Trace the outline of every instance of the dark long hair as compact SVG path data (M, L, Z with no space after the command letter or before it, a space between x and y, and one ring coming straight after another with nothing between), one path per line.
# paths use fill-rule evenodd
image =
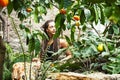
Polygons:
M43 41L42 39L41 49L40 58L42 55L43 57L46 52L46 48L48 47L48 41L50 40L45 39ZM57 52L59 48L59 39L57 37L55 40L54 38L52 49L53 52ZM50 22L54 22L54 20L47 20L42 26L43 30L47 35L49 38L47 31L46 33L46 29L48 28Z

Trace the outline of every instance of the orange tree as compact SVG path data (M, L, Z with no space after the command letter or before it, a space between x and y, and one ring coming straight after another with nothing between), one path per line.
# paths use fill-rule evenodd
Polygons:
M72 47L72 48L69 49L72 51L73 55L76 59L74 60L78 61L74 63L74 65L70 63L69 62L60 67L61 66L57 66L57 68L62 69L62 70L67 68L68 69L73 71L77 69L81 71L92 70L92 68L96 70L105 71L111 73L120 73L119 68L120 59L119 61L120 51L120 47L118 38L120 33L119 34L120 27L119 29L120 18L118 17L120 12L118 9L120 8L119 0L110 0L110 2L106 0L75 0L69 1L65 0L63 1L55 1L59 4L58 8L61 10L62 9L66 10L66 12L65 14L59 13L56 17L55 19L56 23L56 27L58 31L55 37L60 35L60 32L63 30L69 29L71 34L69 39L69 37L67 36L65 36L67 40ZM104 25L105 26L105 30L101 33L98 32L93 24L93 23L97 24L100 23ZM78 30L83 32L83 34L78 34L77 40L75 34L76 30L74 29L78 28ZM87 26L91 26L92 29L96 32L98 36L95 35L88 30L89 27ZM78 22L80 23L80 26L75 27L77 21ZM69 68L68 66L69 64Z
M84 62L84 60L88 59L86 63L85 61L85 64L89 62L89 68L90 69L93 67L95 67L95 69L100 66L102 66L102 70L104 70L111 73L120 73L119 65L118 65L120 62L119 57L120 49L119 40L118 42L119 35L120 17L119 19L120 10L119 12L120 6L120 0L73 0L26 0L10 0L8 7L7 5L7 10L9 17L13 9L17 14L21 22L23 21L32 15L34 16L34 20L35 22L39 22L42 17L42 15L47 13L47 9L49 8L56 7L60 12L57 14L55 19L57 32L54 38L59 37L61 32L67 29L70 31L70 37L66 36L65 37L69 44L70 44L71 51L73 54L73 58L74 56L76 60L80 62ZM30 32L30 31L25 25L21 24L20 23L20 27L21 29L26 31L28 39L29 39L29 52L33 52L34 50L36 53L40 53L39 52L40 45L36 43L40 43L39 40L38 36L39 34L42 38L44 37L42 33L38 31L36 31ZM106 27L105 28L104 32L100 34L96 29L94 25L93 26L94 22L96 24L100 23L104 25ZM98 45L102 43L104 47L99 53L99 50L97 48ZM95 35L88 30L90 27L94 30L95 30L98 36ZM77 28L80 34L80 30L81 31L84 33L80 35L79 33L77 36L77 40L75 34ZM77 67L79 66L77 65L73 67L75 67L80 68L81 70L81 66ZM105 59L106 60L102 61L106 63L102 63L101 59ZM88 66L83 64L82 66L87 66L84 68L87 68ZM58 67L56 67L60 69L62 68ZM118 66L117 67L117 68L114 67ZM72 67L70 67L70 68L74 68ZM24 53L24 48L23 51ZM96 57L97 55L97 59Z

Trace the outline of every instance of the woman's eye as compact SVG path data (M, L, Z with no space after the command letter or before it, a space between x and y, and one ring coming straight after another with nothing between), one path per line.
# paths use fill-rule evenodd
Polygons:
M53 28L53 26L48 27L51 28Z

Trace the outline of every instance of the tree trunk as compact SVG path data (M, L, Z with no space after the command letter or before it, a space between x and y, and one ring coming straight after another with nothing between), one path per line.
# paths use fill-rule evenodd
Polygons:
M4 60L6 49L4 44L3 41L2 37L0 35L0 80L2 80L3 74L3 68Z

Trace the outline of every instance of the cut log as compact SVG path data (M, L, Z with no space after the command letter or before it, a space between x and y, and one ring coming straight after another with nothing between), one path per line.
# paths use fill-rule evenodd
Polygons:
M111 74L113 75L101 73L99 72L88 74L84 75L86 74L82 74L71 72L67 72L69 73L52 73L48 76L49 80L120 80L120 74Z

